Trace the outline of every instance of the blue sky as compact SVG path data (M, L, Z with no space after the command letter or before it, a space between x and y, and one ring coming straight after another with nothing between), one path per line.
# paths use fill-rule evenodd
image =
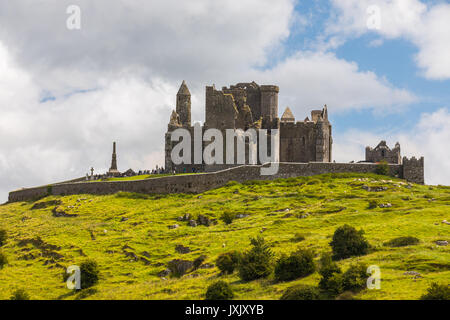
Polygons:
M360 71L372 71L396 87L404 88L418 96L418 101L397 110L393 108L386 112L378 113L373 110L348 111L330 116L337 132L343 132L350 127L363 130L373 130L373 132L400 131L413 127L419 120L423 112L431 113L449 105L450 100L449 79L425 79L414 59L419 49L412 43L404 38L385 39L376 32L367 32L369 33L348 40L333 51L339 59L356 62ZM294 23L291 30L291 34L285 41L285 57L299 50L311 50L311 44L324 34L325 25L329 20L331 15L336 14L334 8L330 5L330 1L298 1L295 6L296 13L306 18L300 23ZM438 3L445 3L445 1L422 1L430 6ZM380 43L375 46L370 43L378 39Z

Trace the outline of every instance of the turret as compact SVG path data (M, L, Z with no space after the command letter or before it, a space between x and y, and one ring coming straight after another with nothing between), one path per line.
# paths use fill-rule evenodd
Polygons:
M184 79L177 94L176 107L176 112L179 116L179 119L182 126L191 126L191 95Z
M260 87L261 91L261 116L270 118L274 119L278 117L278 97L279 87L274 85L263 85Z

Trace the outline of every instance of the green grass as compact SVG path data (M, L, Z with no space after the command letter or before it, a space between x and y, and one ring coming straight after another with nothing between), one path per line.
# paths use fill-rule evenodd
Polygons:
M7 299L19 288L25 288L32 299L203 299L208 286L219 279L229 282L235 293L235 299L279 299L286 288L298 284L317 285L319 276L317 272L305 278L293 281L276 283L272 277L245 283L240 281L237 274L222 276L217 268L199 269L179 278L160 279L157 275L173 259L193 260L203 254L207 256L206 263L214 263L219 254L232 250L248 250L250 237L261 235L268 241L277 257L284 253L288 254L300 248L314 250L316 262L322 253L330 251L329 243L336 228L346 223L364 231L372 249L367 255L337 262L344 270L352 263L360 261L368 265L378 265L381 269L381 290L363 290L356 297L362 299L418 299L432 282L450 283L450 246L436 246L436 240L450 240L450 226L440 222L450 219L450 188L442 186L425 186L406 183L402 180L376 175L344 174L319 176L284 179L268 182L230 183L225 187L209 191L200 195L143 195L124 192L106 196L78 195L61 197L51 196L38 201L61 200L67 213L77 213L78 217L56 218L52 216L52 207L31 211L32 202L13 203L0 206L0 229L6 229L10 238L0 250L6 254L9 264L0 270L0 299ZM82 262L88 258L97 261L101 272L99 284L81 296L67 289L62 279L64 268ZM196 216L201 214L218 219L218 225L191 227L176 219L186 213ZM383 245L386 241L403 236L414 236L420 240L419 244L402 247L388 247ZM248 215L227 225L220 218L224 211ZM386 191L370 192L363 189L363 185L389 187ZM388 208L368 208L370 200L393 205ZM192 252L185 254L176 253L175 247L180 244L189 247ZM403 274L407 271L418 271L423 279ZM133 262L123 251L134 253L140 259ZM305 239L301 241L293 241L300 233ZM172 224L180 224L178 229L168 229ZM25 241L39 237L43 242Z

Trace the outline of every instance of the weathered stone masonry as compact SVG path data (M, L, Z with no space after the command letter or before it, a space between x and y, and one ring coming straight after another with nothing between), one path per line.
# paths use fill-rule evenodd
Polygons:
M347 172L364 173L370 173L376 170L378 164L364 163L334 163L312 162L308 163L280 163L278 174L270 176L261 176L260 171L261 165L245 165L216 172L186 175L180 175L133 181L89 182L81 182L57 184L52 186L52 195L90 194L102 195L115 193L121 191L151 194L186 193L199 193L222 186L231 181L243 182L249 180L271 180L279 178L287 178L301 176L308 176L327 173L343 173ZM423 159L411 159L403 158L403 165L389 164L390 174L417 183L424 183L423 176ZM26 189L10 192L9 197L9 202L27 201L48 195L48 186Z

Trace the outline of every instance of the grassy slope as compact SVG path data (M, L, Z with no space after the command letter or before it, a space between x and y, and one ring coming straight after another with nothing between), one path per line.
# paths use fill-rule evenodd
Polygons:
M143 196L123 193L109 196L82 196L50 197L42 200L61 199L67 212L80 214L74 218L54 218L50 209L30 210L32 203L22 202L0 206L0 227L8 231L10 238L2 250L8 256L9 264L0 271L0 299L7 299L16 288L25 288L33 299L75 299L77 295L68 290L62 280L62 267L77 264L89 257L98 261L101 271L101 280L96 287L97 292L87 297L97 299L202 299L207 286L219 278L218 268L200 269L179 279L162 280L157 275L168 261L176 258L192 260L202 254L208 255L206 262L213 263L220 253L234 249L243 250L248 248L249 238L261 234L269 241L277 255L294 251L299 247L313 248L318 255L331 249L328 244L335 229L346 223L365 230L367 239L374 248L369 255L339 261L344 270L351 262L359 261L380 266L382 275L381 290L365 290L357 296L364 299L418 299L432 281L448 283L450 276L450 247L436 246L435 240L450 240L450 226L440 222L445 219L450 220L450 188L413 185L411 189L401 180L371 175L329 175L244 184L234 184L199 195ZM238 299L278 299L286 287L296 284L317 284L319 277L317 273L308 277L286 283L275 283L271 278L242 284L236 274L219 277L231 283ZM224 210L251 215L226 225L221 221L215 226L190 227L175 219L187 213L195 215L202 214L218 218ZM381 243L399 236L414 236L420 239L419 245L400 248L386 248ZM47 244L61 246L60 250L52 249L45 251L31 244L18 246L19 240L39 237ZM145 251L150 254L150 265L126 257L122 248L126 244L140 258ZM391 208L368 209L369 199L392 204ZM192 248L193 252L179 255L174 249L178 243ZM363 185L388 187L388 191L370 192L362 189ZM296 243L291 240L297 232L304 234L307 240ZM419 271L423 277L416 279L403 273L409 270ZM288 213L276 211L290 207L290 217L283 217ZM180 224L179 229L169 230L168 225ZM30 252L35 258L23 259ZM297 217L309 212L307 219ZM48 257L54 251L61 256ZM70 205L77 205L72 209L66 209ZM120 222L124 216L129 220ZM88 199L77 202L81 198Z

